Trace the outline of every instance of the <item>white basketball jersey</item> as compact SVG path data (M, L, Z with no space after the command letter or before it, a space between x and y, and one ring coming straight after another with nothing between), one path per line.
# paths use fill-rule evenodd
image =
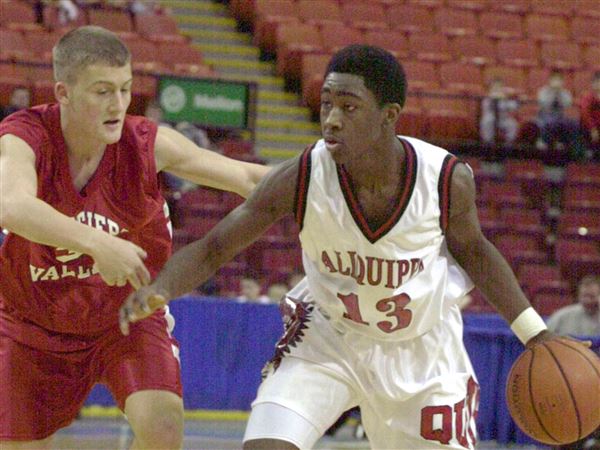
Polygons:
M303 250L303 260L308 282L308 300L315 303L336 328L353 330L379 340L407 340L422 335L447 316L450 308L473 288L473 283L448 252L444 234L448 218L450 178L458 158L440 148L414 138L399 137L406 152L404 185L387 221L377 229L370 229L351 188L351 182L343 166L336 165L321 139L303 154L299 172L295 216L301 228L300 237Z

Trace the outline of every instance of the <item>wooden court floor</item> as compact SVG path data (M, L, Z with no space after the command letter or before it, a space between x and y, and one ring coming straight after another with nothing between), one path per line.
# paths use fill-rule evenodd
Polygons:
M93 412L86 411L83 416L68 427L58 432L53 443L53 449L79 449L84 450L99 449L125 450L129 447L132 436L129 426L120 413L100 414ZM240 450L242 446L242 440L246 419L246 413L223 415L215 414L201 414L194 417L186 414L184 448L206 450L236 449ZM325 437L319 441L315 448L321 450L329 449L334 450L342 450L369 449L368 441L355 439L353 435L356 422L351 422L339 430L335 437ZM501 446L491 442L483 442L477 448L482 449L509 450L538 450L532 446Z

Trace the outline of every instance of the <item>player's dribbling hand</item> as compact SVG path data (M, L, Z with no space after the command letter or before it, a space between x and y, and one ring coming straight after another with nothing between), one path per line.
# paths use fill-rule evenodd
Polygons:
M129 335L129 324L143 319L149 316L158 309L164 307L167 303L167 296L152 286L147 286L140 289L129 295L120 309L119 316L119 324L122 334Z
M94 266L106 284L110 286L123 286L129 283L135 290L149 284L151 279L150 274L143 261L147 255L143 249L130 241L115 236L111 236L101 231L97 236L100 240L95 246L91 255L94 260Z

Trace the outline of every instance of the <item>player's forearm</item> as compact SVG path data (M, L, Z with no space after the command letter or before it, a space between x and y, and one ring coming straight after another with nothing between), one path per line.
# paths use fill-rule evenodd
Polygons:
M78 222L72 218L61 213L48 204L34 197L11 200L4 199L0 206L2 212L0 226L33 242L59 248L64 248L81 253L90 254L95 244L96 240L101 238L100 231Z
M455 257L471 278L475 284L505 319L508 323L512 323L522 311L531 306L520 287L512 270L506 261L496 248L488 241L484 239L471 245L468 252L456 253Z

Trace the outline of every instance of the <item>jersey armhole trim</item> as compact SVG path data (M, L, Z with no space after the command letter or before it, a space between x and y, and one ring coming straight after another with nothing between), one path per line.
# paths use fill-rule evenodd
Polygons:
M450 195L450 185L452 174L459 160L455 156L448 154L444 159L441 168L438 184L438 188L440 208L440 228L444 234L446 230L449 222L450 204L451 200Z
M302 230L304 217L306 209L306 202L307 198L311 172L311 152L314 147L314 145L305 150L301 156L297 179L294 206L294 214L295 220L301 230Z

